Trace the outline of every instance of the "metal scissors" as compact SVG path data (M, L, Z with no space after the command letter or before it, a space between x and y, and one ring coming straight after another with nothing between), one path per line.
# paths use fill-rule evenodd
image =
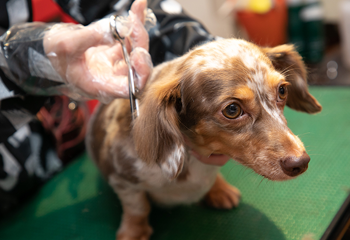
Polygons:
M124 37L120 36L117 29L117 14L115 14L110 17L110 28L112 33L115 40L119 41L122 47L123 55L125 61L128 68L128 75L129 95L130 105L132 116L132 120L135 120L136 117L139 116L139 106L137 98L136 100L136 96L137 88L135 87L134 76L134 72L131 65L129 55L126 48L124 41Z

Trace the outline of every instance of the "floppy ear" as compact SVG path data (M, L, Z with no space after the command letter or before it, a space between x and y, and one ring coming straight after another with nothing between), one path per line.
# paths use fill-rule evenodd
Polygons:
M177 102L180 98L180 87L177 81L172 81L162 85L157 85L153 84L151 88L146 92L144 97L141 99L140 114L134 121L133 132L133 137L137 153L141 159L148 163L156 162L160 167L167 178L171 180L175 179L181 172L184 164L186 148L185 147L184 140L179 128L179 121L176 106Z
M322 108L318 101L310 94L308 90L307 79L307 72L301 56L297 53L292 45L283 45L273 48L263 48L263 50L271 61L276 70L280 72L285 76L287 81L292 84L288 88L288 92L287 105L292 109L309 113L315 113L320 112Z

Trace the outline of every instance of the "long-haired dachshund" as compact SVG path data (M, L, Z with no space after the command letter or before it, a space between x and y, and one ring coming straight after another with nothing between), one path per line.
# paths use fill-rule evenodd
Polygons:
M148 221L151 200L162 205L188 204L204 200L208 205L218 208L230 209L238 205L240 198L240 191L227 183L219 173L219 167L204 164L188 153L193 151L202 156L219 155L227 155L242 164L251 168L257 173L271 180L281 181L294 178L307 170L310 159L300 139L292 133L288 127L283 111L286 104L293 109L309 113L321 112L321 106L308 91L306 69L299 54L289 44L273 48L262 48L243 40L233 39L225 39L205 44L174 60L155 67L147 85L140 95L140 116L132 123L129 100L117 99L107 105L100 105L90 123L87 144L91 156L111 186L118 195L123 208L122 222L117 235L117 239L148 239L152 231Z

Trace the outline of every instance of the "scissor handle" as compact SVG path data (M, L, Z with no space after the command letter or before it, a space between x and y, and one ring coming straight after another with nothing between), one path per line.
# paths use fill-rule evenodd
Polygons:
M114 14L110 16L110 28L114 38L119 41L124 40L124 37L120 36L119 32L118 32L116 23L118 14Z

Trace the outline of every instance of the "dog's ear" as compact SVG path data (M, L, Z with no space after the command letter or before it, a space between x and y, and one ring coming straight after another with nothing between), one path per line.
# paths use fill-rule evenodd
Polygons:
M140 115L135 119L133 129L133 137L137 153L141 159L148 163L156 162L160 167L167 178L171 180L175 179L181 172L185 161L185 147L184 140L179 127L179 121L176 107L179 105L180 93L180 87L177 81L170 81L165 84L161 85L154 84L150 87L141 100Z
M271 61L276 70L282 73L286 78L286 80L292 84L288 86L288 92L287 105L292 109L309 113L315 113L320 112L322 108L318 101L310 94L308 90L307 79L307 73L306 68L302 60L302 58L296 51L292 45L282 45L277 47L271 48L263 48L263 50Z

